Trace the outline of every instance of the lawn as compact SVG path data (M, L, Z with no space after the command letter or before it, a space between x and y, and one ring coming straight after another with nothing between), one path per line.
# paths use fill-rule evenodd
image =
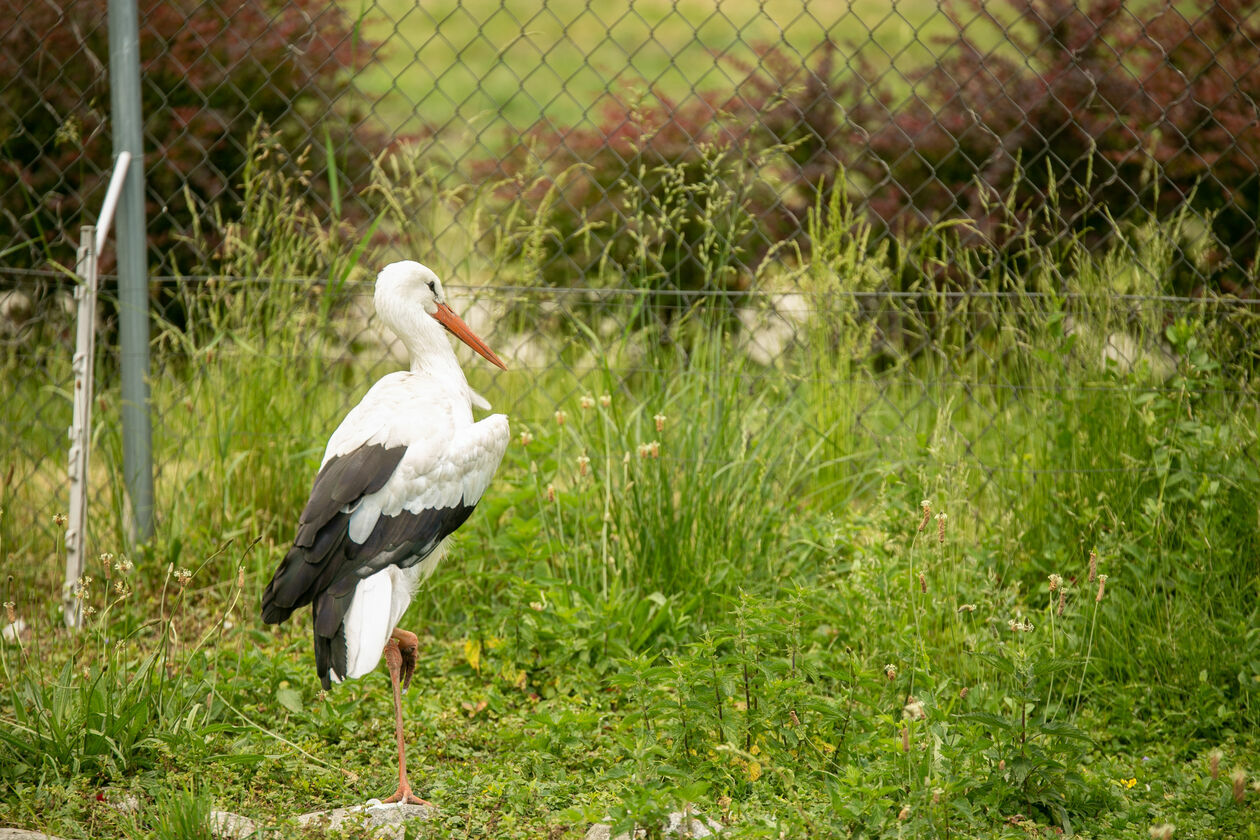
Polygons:
M895 69L886 79L898 90L905 86L899 77L936 59L933 38L955 30L934 1L899 2L894 10L879 2L802 3L789 0L710 2L635 2L600 11L591 6L544 3L534 0L464 3L449 0L421 5L384 0L366 8L353 2L342 5L360 25L364 43L375 43L372 62L353 84L386 130L405 133L431 128L495 148L502 130L524 131L541 118L566 127L600 122L599 103L607 91L631 96L653 89L677 101L696 91L728 90L747 74L747 64L756 64L758 47L778 46L812 67L826 39L844 46L846 61L868 60L875 69ZM996 33L979 20L968 27L981 44L997 43Z

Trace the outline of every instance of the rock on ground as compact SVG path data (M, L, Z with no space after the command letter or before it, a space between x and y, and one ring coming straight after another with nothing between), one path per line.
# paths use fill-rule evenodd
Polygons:
M681 812L673 812L668 815L668 820L663 829L663 836L674 838L702 838L714 836L722 831L722 826L714 821L698 814L685 814ZM623 833L615 836L611 835L611 826L607 823L598 823L590 827L583 840L631 840L630 833ZM635 831L635 838L645 837L646 833L642 828Z
M431 809L425 806L392 804L388 805L373 801L365 805L313 812L297 817L298 824L330 831L353 825L365 826L379 830L374 833L375 840L403 840L405 823L414 820L428 820L431 816ZM242 840L258 830L256 822L233 812L211 811L211 828L215 836L229 840Z
M253 820L231 812L216 810L212 810L209 815L210 828L213 835L228 840L239 840L253 834L256 830L256 826Z
M369 826L382 829L373 836L379 840L403 840L405 823L414 820L428 820L432 814L432 809L423 805L401 804L383 804L370 802L366 805L308 813L298 818L298 824L305 826L322 826L326 830L340 829L344 824Z

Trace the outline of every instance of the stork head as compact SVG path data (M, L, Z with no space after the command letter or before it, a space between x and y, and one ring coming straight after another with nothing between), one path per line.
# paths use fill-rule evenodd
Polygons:
M374 298L376 310L385 322L407 343L413 358L438 340L445 345L439 330L433 328L439 324L493 364L506 371L506 366L498 357L445 302L445 296L441 281L432 270L415 261L399 261L386 266L378 275ZM429 317L416 317L421 312Z

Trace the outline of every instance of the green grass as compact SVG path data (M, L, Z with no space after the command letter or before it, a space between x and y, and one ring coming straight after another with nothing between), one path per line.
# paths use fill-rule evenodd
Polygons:
M1235 352L1251 321L1209 302L1172 313L1116 293L1155 292L1171 257L1141 250L1152 229L1125 229L1110 254L1090 254L1078 242L976 279L1010 294L959 298L927 286L906 297L867 298L909 253L946 251L949 229L895 252L872 246L863 224L838 205L815 219L811 261L782 261L766 286L799 290L812 304L800 338L765 368L751 362L735 318L715 304L663 323L648 308L607 329L604 308L533 291L453 289L457 309L479 297L504 326L490 341L520 363L504 374L470 362L472 384L512 416L513 441L492 487L402 624L421 633L421 659L407 705L413 778L442 811L414 836L580 837L593 820L645 825L686 804L725 824L731 837L1076 835L1145 838L1153 825L1175 823L1178 836L1256 837L1260 653L1256 591L1257 406L1246 355ZM211 805L263 820L362 801L392 789L392 734L385 672L320 694L310 658L308 617L265 629L256 616L258 593L286 548L329 430L390 363L352 315L369 272L345 266L358 241L324 228L282 174L254 169L257 193L221 251L222 277L182 286L191 328L157 330L153 374L159 527L150 544L129 545L120 493L116 382L105 360L95 434L92 557L83 599L93 611L83 634L60 629L60 433L69 373L52 340L4 355L6 420L0 443L11 454L0 519L6 606L32 626L19 643L0 645L0 822L82 837L196 836ZM1116 331L1168 346L1169 363L1104 364L1105 336ZM438 249L450 265L473 268L496 260L476 230ZM467 213L491 228L518 217L473 189L460 193ZM400 220L427 197L398 187L388 211ZM132 794L140 810L124 813L102 805ZM418 213L415 243L438 241ZM343 287L295 279L309 275L346 279ZM517 325L539 329L521 351ZM517 264L506 275L528 278L536 266ZM1107 585L1091 579L1091 550Z

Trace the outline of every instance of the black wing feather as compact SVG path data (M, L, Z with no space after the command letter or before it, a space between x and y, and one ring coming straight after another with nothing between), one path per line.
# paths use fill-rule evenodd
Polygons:
M316 477L309 500L300 517L298 534L294 544L306 547L312 546L319 531L346 506L382 488L396 469L406 451L406 446L385 447L382 443L362 446L343 456L335 456L325 463Z
M307 604L336 577L341 563L329 561L341 556L347 539L348 515L343 510L363 497L380 489L394 472L406 451L406 446L386 447L379 443L359 447L346 455L330 457L316 476L309 499L302 513L293 546L280 564L264 592L262 603L262 617L266 623L280 623L295 610Z
M349 516L345 508L383 487L405 454L405 448L370 445L328 460L316 478L310 498L302 514L294 544L277 569L263 596L262 617L266 623L279 623L305 604L312 604L316 667L325 688L330 688L330 673L344 678L348 665L343 623L359 581L392 565L409 567L423 560L470 516L476 505L462 502L453 507L382 515L362 545L348 538Z

